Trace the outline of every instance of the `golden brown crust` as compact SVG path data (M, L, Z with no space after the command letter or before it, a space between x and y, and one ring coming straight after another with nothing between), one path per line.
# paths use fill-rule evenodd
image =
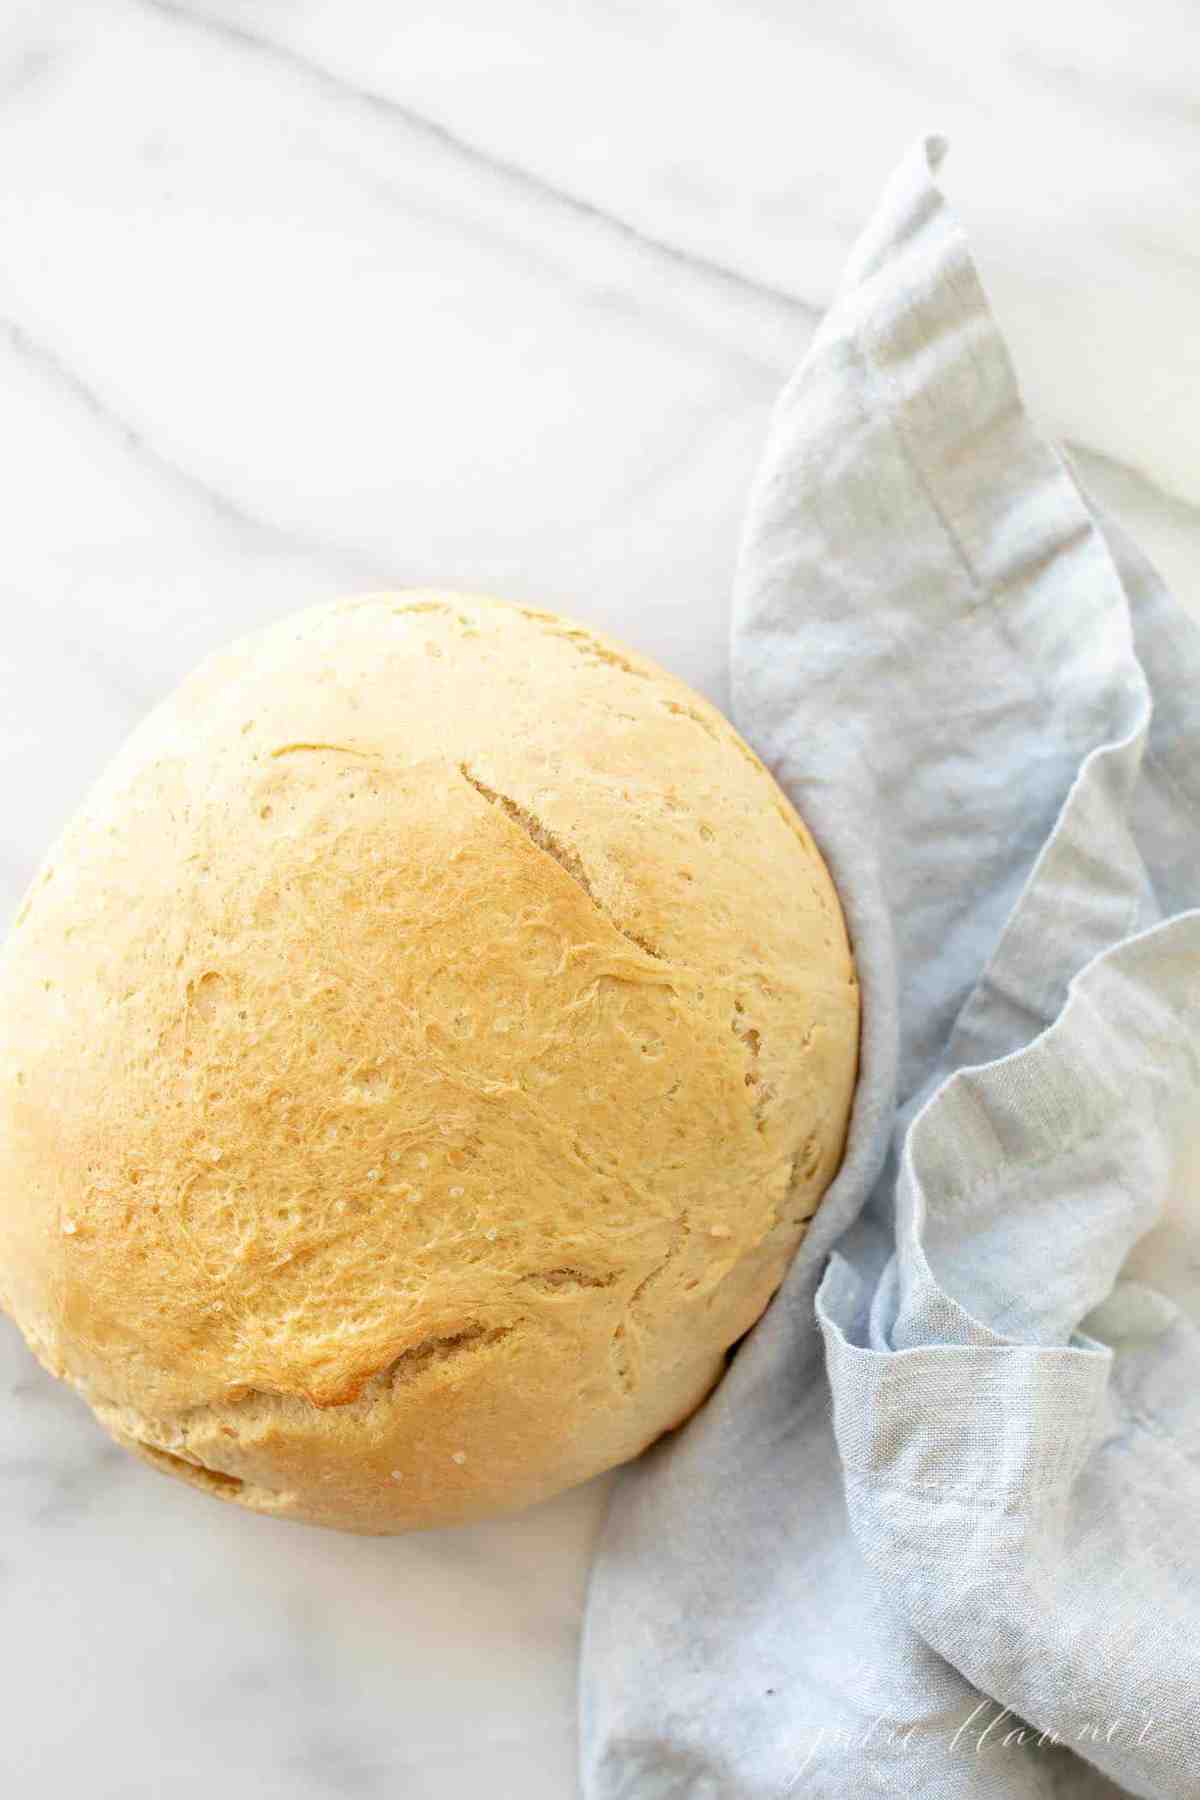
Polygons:
M376 1532L469 1518L536 1499L631 1456L696 1406L774 1289L840 1158L856 1065L857 991L841 912L819 853L768 774L716 710L652 664L565 619L476 597L423 593L374 596L296 615L212 658L136 731L37 877L0 963L0 1294L47 1365L77 1385L121 1442L223 1494L278 1514Z

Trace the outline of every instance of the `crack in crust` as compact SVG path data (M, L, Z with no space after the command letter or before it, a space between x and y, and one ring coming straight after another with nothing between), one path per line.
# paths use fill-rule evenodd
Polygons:
M211 1468L194 1457L171 1453L141 1438L133 1440L143 1458L166 1473L177 1475L219 1497L230 1499L243 1497L247 1485L242 1479Z
M379 760L377 753L341 743L318 741L295 741L277 747L269 752L271 759L276 759L293 754L310 753L330 753L357 757L367 760Z
M609 1288L615 1284L617 1277L616 1273L596 1274L578 1268L564 1266L531 1273L520 1278L520 1285L547 1293L556 1293Z
M715 742L720 742L720 735L712 723L695 707L670 699L661 701L663 708L674 716L686 719L697 726L708 737Z
M382 1370L363 1383L362 1393L376 1384L392 1389L425 1373L435 1365L443 1364L465 1352L473 1351L501 1341L510 1335L512 1326L488 1328L480 1324L472 1324L455 1333L427 1338L404 1351Z
M662 961L662 953L644 938L621 924L598 898L586 869L577 851L551 831L538 817L509 796L488 786L477 777L467 764L459 764L459 771L465 781L487 802L503 811L530 839L539 849L555 860L581 889L595 909L629 942L653 958Z
M637 666L614 647L603 642L584 628L566 623L556 615L528 608L518 608L522 615L540 627L546 634L564 641L582 657L617 669L630 676L644 680L651 679L650 672Z
M673 1220L671 1241L661 1259L640 1281L631 1294L623 1316L613 1332L611 1343L611 1357L619 1386L626 1395L632 1395L637 1388L639 1377L635 1349L638 1309L645 1297L663 1277L687 1244L691 1231L689 1214L685 1211Z
M398 1387L422 1378L432 1369L507 1340L519 1319L509 1324L491 1327L475 1321L452 1333L425 1338L402 1351L383 1366L360 1376L337 1398L319 1402L307 1394L243 1384L161 1420L139 1417L136 1431L127 1411L88 1393L89 1403L99 1411L112 1413L115 1427L144 1448L165 1456L171 1455L162 1439L184 1454L178 1459L196 1467L188 1452L189 1434L196 1421L235 1414L248 1421L265 1414L353 1407L366 1410Z
M761 1034L758 1028L745 1023L745 1006L741 999L735 999L731 1029L746 1050L748 1065L744 1078L745 1084L752 1094L752 1105L757 1129L762 1134L766 1129L766 1115L775 1092L770 1084L763 1081L758 1066L761 1050Z

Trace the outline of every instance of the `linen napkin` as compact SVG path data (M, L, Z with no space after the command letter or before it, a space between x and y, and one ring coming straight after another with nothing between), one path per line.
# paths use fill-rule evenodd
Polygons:
M732 642L734 715L811 826L837 881L855 943L865 1005L861 1072L846 1159L779 1293L702 1412L621 1476L593 1571L581 1663L582 1771L587 1800L854 1800L871 1795L1033 1800L1060 1794L1194 1800L1200 1793L1200 1225L1161 1216L1200 1116L1200 814L1200 630L1176 607L1140 553L1094 510L1029 419L962 234L935 184L943 144L931 138L907 157L858 244L829 315L778 404L744 532Z

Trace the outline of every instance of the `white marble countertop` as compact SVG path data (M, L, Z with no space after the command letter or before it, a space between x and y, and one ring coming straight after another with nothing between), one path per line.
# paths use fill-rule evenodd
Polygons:
M0 442L6 489L0 585L0 907L6 920L48 842L133 721L203 653L240 630L336 592L420 581L475 586L565 610L614 630L723 701L727 599L741 509L771 401L829 297L851 239L906 144L932 126L953 139L945 183L966 221L1036 411L1189 602L1200 593L1200 117L1193 0L1014 1L997 12L927 0L892 9L768 0L505 0L437 0L10 0L0 19ZM228 1510L127 1460L35 1365L7 1325L0 1336L0 1571L6 1610L0 1780L4 1793L116 1800L329 1800L338 1795L569 1800L574 1791L574 1654L590 1544L605 1500L603 1482L502 1525L391 1541L344 1538Z

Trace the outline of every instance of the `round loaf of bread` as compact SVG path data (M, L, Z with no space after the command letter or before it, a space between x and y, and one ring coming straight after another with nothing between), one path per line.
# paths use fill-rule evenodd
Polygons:
M857 1063L858 995L844 921L822 857L774 781L717 710L656 666L562 617L474 597L410 591L320 607L286 619L209 660L137 729L37 876L0 961L0 1297L45 1365L80 1391L115 1438L159 1467L262 1512L373 1533L461 1521L531 1502L627 1459L691 1414L720 1376L726 1351L763 1311L840 1160Z

